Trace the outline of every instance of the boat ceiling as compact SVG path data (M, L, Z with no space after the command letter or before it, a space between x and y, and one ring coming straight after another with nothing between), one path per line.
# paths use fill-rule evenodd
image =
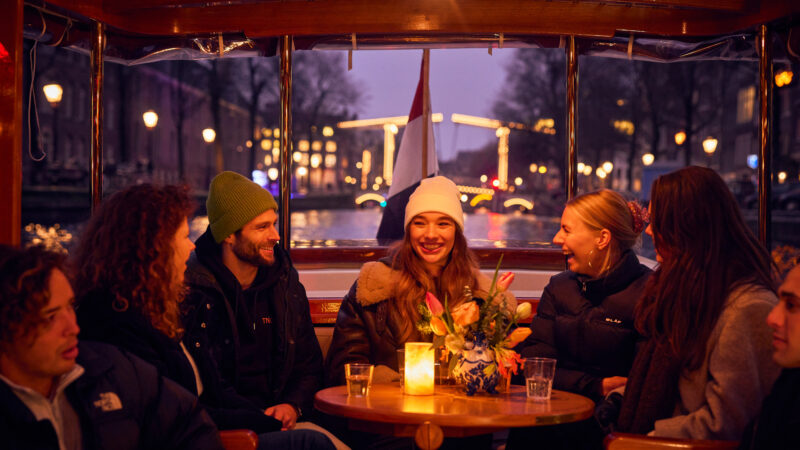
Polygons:
M610 37L619 32L671 36L703 36L727 34L778 18L798 9L797 1L717 0L658 0L623 2L619 1L499 0L404 0L386 1L364 0L307 0L269 1L239 0L223 1L142 0L51 0L46 3L105 23L122 31L137 34L169 36L218 32L242 32L251 38L297 35L373 34L396 35L420 33L474 34L495 33L540 35L569 35Z
M26 37L50 44L88 50L90 24L93 20L105 23L108 37L108 60L133 64L163 59L196 59L226 55L233 56L274 55L279 36L292 35L296 49L351 49L389 48L548 47L562 46L564 35L582 38L584 50L603 40L609 41L601 50L618 47L630 56L667 60L701 53L711 45L719 58L721 47L730 48L731 43L719 44L721 40L752 32L758 24L776 22L795 25L800 11L800 2L793 0L646 0L636 1L486 0L259 0L201 1L167 0L50 0L46 2L27 1L25 15ZM655 48L642 51L626 42L631 38L678 42L678 48L659 56Z

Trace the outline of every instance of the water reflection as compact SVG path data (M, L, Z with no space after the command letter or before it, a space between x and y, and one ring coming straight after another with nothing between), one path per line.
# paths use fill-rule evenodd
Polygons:
M291 213L292 248L311 248L344 246L365 247L378 246L375 237L383 213L380 209L365 210L311 210ZM465 214L465 234L471 247L521 248L552 248L551 240L559 228L559 218L530 215L488 213L490 214ZM208 224L207 216L201 216L194 219L190 225L190 236L194 239L204 232Z

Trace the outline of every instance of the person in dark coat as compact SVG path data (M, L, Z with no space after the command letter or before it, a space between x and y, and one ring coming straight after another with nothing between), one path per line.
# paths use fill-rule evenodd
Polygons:
M91 219L76 251L78 318L85 337L114 344L154 364L162 373L196 394L220 429L250 429L259 434L260 447L275 446L294 448L332 448L327 438L319 433L305 430L281 433L282 424L221 380L213 362L203 347L190 354L184 343L179 306L185 291L183 282L186 263L194 245L190 239L187 217L192 208L186 188L174 186L139 185L126 189L108 198Z
M767 323L773 330L773 360L784 368L764 401L759 416L744 434L739 450L787 450L800 448L800 379L800 266L796 266L789 272L778 290L779 302L767 316Z
M105 344L77 341L78 329L73 308L74 295L62 268L63 256L36 247L25 250L0 245L0 433L3 449L146 449L155 448L216 450L222 448L216 428L195 397L177 384L160 376L153 366L132 355Z
M288 255L279 245L277 204L270 193L257 184L234 172L222 172L212 180L206 205L209 219L209 228L196 242L196 249L190 259L186 278L190 289L184 306L185 340L190 352L207 349L224 379L239 393L280 421L285 429L294 428L299 418L313 418L313 396L322 387L322 354L313 326L306 292Z
M517 348L523 357L548 357L558 360L552 388L581 394L598 403L612 390L624 386L635 355L638 335L634 327L634 308L652 271L640 263L632 248L639 242L645 226L644 211L636 202L628 202L618 193L606 189L577 196L567 204L561 217L561 228L552 241L562 249L567 258L568 270L553 277L545 288L530 326L533 333ZM552 436L546 439L554 446L565 448L576 445L574 439L591 433L576 433L576 427L584 426L596 432L594 444L599 444L598 431L591 420L580 425L551 427ZM517 447L520 442L513 432L509 447ZM537 431L537 440L543 440L544 431ZM590 445L588 437L582 445Z

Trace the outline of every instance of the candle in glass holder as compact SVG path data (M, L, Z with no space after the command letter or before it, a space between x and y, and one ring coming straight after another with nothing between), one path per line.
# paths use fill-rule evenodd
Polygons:
M434 392L434 351L430 343L418 342L409 342L405 344L405 363L404 386L404 393L412 395L432 395Z

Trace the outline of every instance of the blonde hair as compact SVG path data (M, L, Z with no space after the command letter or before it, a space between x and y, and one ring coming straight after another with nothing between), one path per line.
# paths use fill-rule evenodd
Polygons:
M571 208L572 210L587 227L595 231L605 229L609 230L612 240L612 247L620 253L632 248L640 242L642 229L636 230L636 221L632 208L640 214L641 207L634 202L628 202L617 192L607 189L600 190L580 195L567 202L566 206ZM610 252L603 266L607 265Z

